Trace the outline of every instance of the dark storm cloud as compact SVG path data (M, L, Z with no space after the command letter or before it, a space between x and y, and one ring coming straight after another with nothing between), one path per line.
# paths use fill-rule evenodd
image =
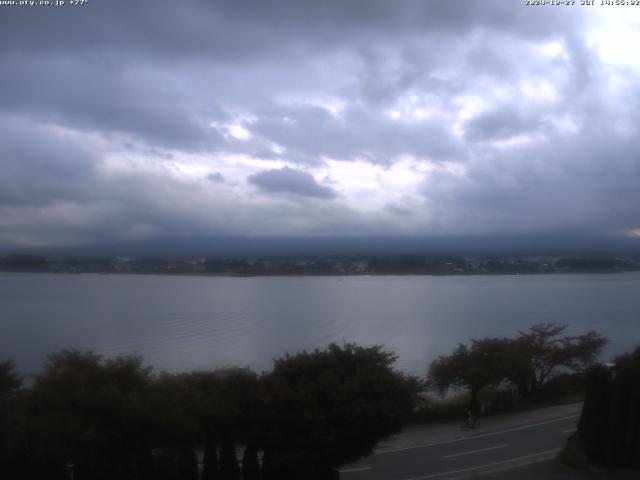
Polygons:
M286 167L278 170L269 170L252 175L248 177L248 181L253 184L268 192L279 193L288 193L305 197L311 197L323 199L331 199L336 197L336 193L333 189L321 185L316 181L312 175L306 172Z
M209 127L209 123L223 121L227 117L219 102L234 101L229 94L230 85L219 85L207 69L218 64L244 72L241 82L255 76L254 63L265 58L282 65L282 74L319 52L348 46L359 48L368 63L379 57L371 47L384 36L391 46L405 36L426 33L455 35L478 26L538 35L553 30L558 23L533 11L506 6L501 2L468 3L460 6L415 0L396 2L373 0L310 2L280 0L264 2L221 0L210 2L162 2L153 8L141 0L119 1L95 1L83 8L4 8L0 20L0 67L4 73L0 104L12 111L29 112L83 129L130 134L156 145L178 148L237 149L225 144L218 131ZM305 141L311 144L295 148L300 159L333 153L327 145L350 144L349 156L355 156L367 144L377 152L379 145L370 145L368 134L351 123L339 128L318 116L318 112L300 112L302 127L306 128L305 120L320 121L324 128L315 139L311 131L296 139L296 144ZM406 56L404 64L412 66L402 74L384 75L376 66L364 70L362 94L392 96L425 69L424 45ZM410 152L424 148L424 136L389 131L388 137L396 139L396 148L373 156L384 156L406 150ZM382 79L386 84L376 84L373 78ZM285 135L276 130L276 140ZM373 138L379 138L375 124ZM386 79L401 76L390 83ZM357 115L351 120L361 123ZM397 144L415 143L407 147Z
M141 0L93 0L83 7L0 9L0 137L0 242L77 242L162 235L352 234L408 232L502 232L585 228L593 231L638 228L640 197L635 186L640 178L633 126L639 123L638 89L619 85L587 41L583 8L526 8L518 2L490 1L441 2L418 0L269 0L164 1L153 5ZM381 173L340 170L354 176L354 185L329 170L336 161ZM561 55L544 55L535 50L548 41L560 45ZM408 156L414 163L413 170L385 175ZM407 191L388 191L413 180L418 184L424 175L422 187ZM330 188L314 178L335 179ZM377 181L381 191L371 191Z
M114 61L102 61L95 57L79 58L62 54L58 56L45 57L40 55L30 57L13 55L0 57L0 67L3 71L3 88L0 92L0 99L4 109L8 111L29 113L80 129L129 134L139 137L155 145L192 147L208 145L213 146L222 139L205 121L224 118L224 114L216 105L213 99L197 99L181 85L181 79L172 73L141 64L120 65Z
M479 233L533 233L575 231L597 232L610 234L634 228L640 218L640 191L636 188L640 176L640 158L636 153L640 147L639 139L617 133L606 126L602 120L592 120L589 136L564 138L559 135L540 143L532 143L507 152L494 151L480 160L467 163L467 173L463 176L450 172L441 172L426 179L423 192L438 213L438 221L451 227L453 219L466 224L470 230Z
M190 0L181 2L161 1L152 10L144 0L99 0L83 8L31 9L23 8L3 9L0 38L5 49L8 43L19 43L22 49L41 51L43 42L48 41L50 51L61 52L101 49L154 54L165 57L212 54L218 57L236 58L238 54L254 55L290 43L293 36L297 44L318 43L325 46L362 36L375 37L408 33L464 31L479 27L504 30L535 38L566 27L567 14L522 8L521 4L508 4L500 0L486 0L482 2L426 2L422 0L366 0L307 2L295 0L218 0L206 2Z
M349 46L367 48L384 37L391 46L405 36L426 33L455 35L478 26L538 35L553 30L558 23L527 9L508 7L497 1L457 5L415 0L396 2L373 0L310 2L283 0L263 2L229 0L208 2L163 2L151 8L142 0L98 1L81 8L4 8L0 20L0 67L4 73L0 104L15 111L32 111L83 128L134 134L152 143L176 147L197 148L219 146L221 139L208 125L225 117L217 102L225 100L225 87L205 91L207 74L204 69L217 65L247 70L244 80L254 75L252 64L265 58L280 63L285 69L313 57L318 52ZM412 64L414 73L425 69L423 61ZM385 86L391 95L403 84ZM373 94L380 95L379 86L370 85Z
M96 182L96 168L98 159L87 147L76 141L66 138L64 134L47 127L33 124L23 118L0 115L0 130L2 137L0 144L0 206L42 206L57 201L82 201L93 196L92 184Z
M436 159L449 159L456 156L460 150L460 145L442 122L435 120L425 121L412 125L401 124L384 115L377 114L362 107L347 108L342 116L333 115L326 109L313 106L280 107L280 108L259 118L252 126L252 131L287 147L290 151L292 161L301 158L303 163L308 163L305 159L319 159L323 157L337 158L346 160L365 159L375 163L387 163L394 157L404 154L409 154Z

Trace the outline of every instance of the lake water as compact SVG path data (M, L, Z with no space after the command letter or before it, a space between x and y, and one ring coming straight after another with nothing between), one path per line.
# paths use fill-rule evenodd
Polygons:
M457 342L484 336L510 336L534 323L555 321L568 324L573 334L595 329L610 339L604 359L640 344L640 273L572 275L468 276L251 277L247 278L113 275L12 274L0 272L0 358L13 357L22 373L39 372L47 354L65 348L90 349L105 355L138 353L158 369L174 371L232 366L249 366L259 371L270 368L274 358L290 352L326 346L329 342L356 342L363 345L382 344L399 355L397 366L406 372L423 375L431 359L449 352Z

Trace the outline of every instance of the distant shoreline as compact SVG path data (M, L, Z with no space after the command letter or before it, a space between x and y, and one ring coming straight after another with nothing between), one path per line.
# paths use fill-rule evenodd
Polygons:
M216 273L206 273L186 272L182 273L166 272L109 272L87 271L79 272L57 271L20 271L0 270L0 274L69 275L78 276L83 275L120 276L155 276L178 277L251 278L273 278L296 277L473 277L490 276L495 277L518 276L568 275L602 275L632 273L639 273L640 269L635 270L597 271L542 272L528 272L524 273L512 272L491 273L487 272L465 273L340 273L315 274L311 273L271 274Z
M55 259L37 255L15 254L0 258L0 271L11 272L54 273L142 274L232 277L332 276L399 275L459 276L482 275L525 275L567 273L614 273L640 270L640 256L588 256L520 258L514 257L465 257L453 255L429 256L416 255L356 256L342 256L241 257L219 258L186 258L147 257L141 258L119 257L94 257Z

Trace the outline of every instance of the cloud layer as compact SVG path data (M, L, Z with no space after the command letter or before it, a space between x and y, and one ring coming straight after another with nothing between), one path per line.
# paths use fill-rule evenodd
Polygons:
M0 95L0 246L66 245L167 236L310 236L568 233L632 235L640 229L640 134L640 56L632 46L640 40L640 8L572 7L535 8L498 1L433 2L372 0L305 2L295 0L186 2L164 2L154 7L140 0L96 0L82 7L0 7L0 68L4 75Z

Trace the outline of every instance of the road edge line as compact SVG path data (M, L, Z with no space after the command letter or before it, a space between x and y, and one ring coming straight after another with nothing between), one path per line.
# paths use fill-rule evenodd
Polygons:
M379 455L417 449L449 444L464 441L487 437L515 431L527 429L558 422L574 418L578 418L581 414L576 414L568 416L561 417L541 422L513 427L501 430L484 433L445 441L407 447L384 450L374 450L373 453Z
M475 466L462 469L436 473L424 476L407 478L402 480L423 480L461 473L476 471L489 467L507 464L521 461L540 456L556 454L562 450L560 448L544 451L524 456L517 457L497 462L494 462L482 465Z

